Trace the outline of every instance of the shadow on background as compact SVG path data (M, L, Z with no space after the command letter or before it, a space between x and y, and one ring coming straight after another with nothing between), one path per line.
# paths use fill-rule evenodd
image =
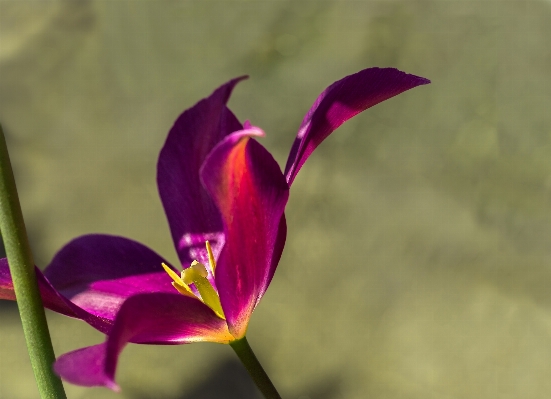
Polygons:
M256 387L243 367L238 361L228 359L217 367L211 371L210 375L206 376L205 380L200 382L194 387L182 387L181 391L184 392L181 396L174 396L166 397L166 399L205 399L224 398L235 399L242 398L261 399L262 397ZM141 393L135 392L128 397L135 399L157 399L159 396L145 396Z
M0 301L0 318L4 313L13 312L17 312L17 305L15 301L1 300Z
M235 359L227 359L216 367L204 380L200 382L194 387L182 387L181 391L184 392L181 396L169 396L162 398L158 396L145 396L140 393L132 393L128 396L133 399L262 399L262 396L251 379L244 367ZM305 399L334 399L338 398L339 390L339 382L337 378L332 377L324 378L306 389L302 389L296 394L289 395L290 398Z

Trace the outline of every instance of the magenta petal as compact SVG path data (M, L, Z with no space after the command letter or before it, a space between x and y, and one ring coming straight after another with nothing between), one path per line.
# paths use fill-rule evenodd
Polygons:
M114 381L114 375L108 376L105 371L106 343L96 345L83 348L65 354L59 357L54 366L54 371L65 380L76 385L91 387L92 386L103 386L118 392L120 389Z
M139 243L126 238L106 235L87 235L75 239L62 248L56 255L44 273L55 289L77 306L102 319L112 322L123 301L130 296L140 293L159 292L175 293L170 278L162 268L162 263L168 262L150 249Z
M209 240L215 252L219 252L223 245L222 224L218 211L200 182L199 171L206 157L218 142L229 134L243 128L238 120L226 106L226 104L235 85L247 77L241 77L232 80L218 88L212 94L181 114L170 131L159 156L157 168L157 180L159 192L170 227L173 239L182 265L187 267L191 261L203 256L205 241Z
M274 249L270 266L267 276L267 281L265 285L264 290L260 292L259 297L257 301L264 295L265 291L268 287L274 275L283 252L286 240L287 231L287 227L285 214L283 214L280 220L280 223L278 229L274 246Z
M60 294L56 291L38 268L35 268L37 277L37 281L43 302L45 307L62 314L72 317L78 317L70 305L68 305L67 300L60 296ZM6 258L2 258L0 261L0 299L15 300L15 294L8 263Z
M113 389L118 389L114 379L119 354L128 342L152 344L163 344L172 345L203 341L208 342L228 343L234 339L229 333L225 321L216 316L214 312L200 301L196 299L177 294L157 293L159 294L142 294L131 297L122 305L116 318L115 323L105 343L81 349L62 355L56 362L54 366L55 371L64 379L74 384L86 386L103 386Z
M37 267L35 269L39 289L44 306L49 309L67 316L81 319L100 331L106 334L111 328L112 320L90 313L72 302L66 298L52 286L48 280ZM15 295L9 267L6 259L0 259L0 299L15 300Z
M290 186L299 170L318 145L336 129L346 121L361 112L381 102L417 86L431 83L428 79L405 73L393 68L370 68L348 76L334 83L322 92L304 118L290 152L285 169L285 175Z
M237 338L244 336L251 313L268 286L275 269L274 260L278 260L284 244L285 228L280 228L284 210L288 197L288 186L276 162L266 149L247 135L258 135L258 130L252 129L234 133L221 142L209 155L201 171L201 175L206 187L221 213L224 224L226 242L218 260L215 277L223 309L231 332Z

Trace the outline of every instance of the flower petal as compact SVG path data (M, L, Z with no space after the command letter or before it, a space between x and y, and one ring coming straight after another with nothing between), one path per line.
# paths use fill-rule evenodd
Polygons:
M120 391L120 389L114 381L114 374L110 377L106 375L105 369L106 347L106 343L83 348L61 355L54 364L54 371L65 380L73 384L90 387L93 386L103 386L116 391Z
M221 213L224 224L224 230L226 241L219 258L215 276L220 298L230 331L237 338L244 336L251 313L268 286L275 269L273 262L279 260L284 243L285 229L280 229L284 209L287 202L289 189L277 163L268 151L250 136L260 134L258 129L252 128L231 134L210 153L201 171L201 176L206 187Z
M86 322L103 333L107 333L111 328L112 321L90 313L73 303L56 290L38 268L35 267L38 285L44 306L49 309L67 316L77 318ZM0 259L0 299L16 300L7 259Z
M170 227L173 239L182 265L187 267L190 262L205 255L205 241L209 240L215 253L218 253L223 245L223 228L219 213L200 182L199 171L206 157L218 142L230 133L243 129L240 123L226 105L234 86L247 77L241 77L232 80L221 86L209 96L181 114L170 131L159 156L157 167L157 180L159 192Z
M125 301L116 317L114 325L105 343L81 349L62 355L54 365L54 370L64 379L74 384L86 386L104 386L115 390L119 389L114 380L119 354L128 342L152 344L181 344L195 342L209 342L228 343L234 339L229 333L225 321L217 317L214 312L200 301L196 299L176 294L156 293L158 294L140 294L132 297Z
M361 112L381 102L417 86L431 83L428 79L405 73L393 68L368 68L335 82L322 92L304 118L290 152L285 169L286 180L291 185L299 170L317 146L335 130L346 121Z
M162 264L168 262L150 249L135 241L122 237L98 234L82 236L71 241L56 254L49 266L45 269L44 273L55 289L74 304L92 314L112 323L123 301L129 297L138 293L161 292L175 293L170 278L162 268Z
M74 311L51 285L38 268L35 268L37 277L37 281L43 302L45 307L62 314L72 317L77 317ZM0 299L12 300L16 301L14 289L8 262L6 258L2 258L0 261Z
M274 275L283 252L286 240L287 231L287 227L285 215L284 213L280 219L280 223L278 229L274 246L274 249L270 266L267 276L267 282L265 285L264 290L260 292L259 297L257 303L264 294L270 283Z

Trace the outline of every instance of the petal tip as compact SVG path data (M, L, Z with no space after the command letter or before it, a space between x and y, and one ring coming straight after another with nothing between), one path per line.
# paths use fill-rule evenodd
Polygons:
M121 390L120 386L113 381L109 381L105 383L105 387L115 392L120 393L121 391Z
M250 127L243 130L244 134L248 135L249 136L261 137L265 137L265 132L260 128L259 127L250 125Z
M412 76L414 76L418 79L419 83L419 85L426 85L432 83L431 80L430 80L426 78L414 75Z
M240 82L238 81L248 80L250 76L246 74L244 75L242 75L237 77L232 80L237 81Z

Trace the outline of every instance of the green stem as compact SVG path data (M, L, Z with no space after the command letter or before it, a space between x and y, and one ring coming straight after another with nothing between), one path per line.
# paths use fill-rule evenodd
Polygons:
M2 128L0 125L0 231L3 239L11 274L18 307L21 318L28 351L41 398L56 399L66 398L64 388L59 377L54 374L52 366L55 358L43 306L38 287L32 254L28 240L6 143Z
M261 365L248 343L246 337L232 342L230 344L256 384L259 389L265 397L267 399L281 399L281 397L273 384Z

